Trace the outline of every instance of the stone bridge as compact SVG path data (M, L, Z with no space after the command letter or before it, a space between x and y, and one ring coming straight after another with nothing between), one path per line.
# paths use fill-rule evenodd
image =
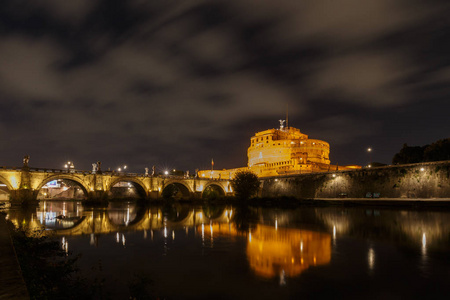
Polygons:
M8 192L12 204L18 204L36 201L40 190L49 182L60 179L72 182L81 188L84 193L86 199L97 200L104 200L109 198L112 187L121 182L130 183L134 187L142 199L156 199L160 198L164 189L170 186L175 186L179 192L180 197L185 198L200 198L206 190L213 190L220 195L232 195L233 193L230 180L226 180L185 177L179 176L151 176L140 174L120 172L99 172L72 170L48 169L39 169L26 167L18 168L14 168L0 167L0 182L4 191Z

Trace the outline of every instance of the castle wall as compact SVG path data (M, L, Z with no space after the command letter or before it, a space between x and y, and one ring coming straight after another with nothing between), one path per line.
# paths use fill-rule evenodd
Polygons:
M426 163L359 169L360 170L327 172L265 178L261 179L261 197L272 197L289 196L299 198L334 198L338 197L359 198L366 198L367 194L378 196L382 198L450 198L450 161Z

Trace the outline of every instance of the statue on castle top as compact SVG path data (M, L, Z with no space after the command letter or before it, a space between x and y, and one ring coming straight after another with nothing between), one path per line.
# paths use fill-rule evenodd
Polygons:
M282 119L279 120L280 124L280 130L283 130L284 128L284 122L285 124L286 120L280 120Z
M23 159L23 163L24 167L28 167L28 165L30 157L29 155L25 155Z

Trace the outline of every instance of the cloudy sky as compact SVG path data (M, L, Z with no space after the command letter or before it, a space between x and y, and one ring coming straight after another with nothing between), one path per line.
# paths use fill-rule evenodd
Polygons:
M330 142L332 164L365 164L369 160L366 147L373 147L373 160L388 163L403 144L422 145L450 136L450 3L446 0L302 0L228 0L224 1L120 0L1 0L0 14L0 165L20 166L23 155L30 154L30 166L59 168L69 159L80 169L91 169L91 163L101 160L104 168L128 164L132 171L143 172L144 167L188 169L209 168L212 157L216 168L245 166L249 139L255 132L277 127L289 105L289 124L311 137Z

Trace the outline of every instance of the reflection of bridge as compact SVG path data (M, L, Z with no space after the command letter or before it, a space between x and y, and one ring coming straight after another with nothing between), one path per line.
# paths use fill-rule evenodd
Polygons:
M118 241L120 232L123 241L123 233L143 231L145 237L148 230L153 237L153 231L160 230L164 232L164 237L172 237L175 230L194 228L202 239L211 239L221 237L242 237L247 240L246 254L251 269L259 276L269 278L280 276L280 282L286 277L295 277L312 266L329 264L331 257L331 237L330 233L290 228L281 228L260 224L250 227L244 231L238 229L234 223L236 212L231 207L201 208L173 207L169 210L160 208L140 209L135 206L128 206L123 210L116 211L110 210L100 210L77 212L77 217L69 217L60 221L58 229L43 231L47 234L61 237L64 245L68 236L80 235L91 236L91 243L98 242L99 236L105 234L116 233ZM10 211L8 217L16 226L32 231L38 229L52 229L45 225L46 221L45 213L60 213L61 208L46 210L44 204L44 210L30 211L25 215L18 210ZM125 220L121 219L126 216Z
M79 214L58 220L60 224L57 229L54 225L49 226L46 214L51 213L45 209L45 205L43 210L34 211L10 210L7 218L15 225L31 232L35 230L49 230L45 232L52 234L65 236L72 235L107 234L113 232L121 232L138 231L169 228L172 229L181 229L187 227L193 227L204 224L223 224L230 223L233 213L233 209L229 207L221 207L217 212L210 214L208 210L200 209L192 209L182 208L178 210L174 208L170 211L164 211L161 209L146 209L133 206L121 211L101 210L83 211ZM122 212L126 216L135 216L129 218L124 222L119 221ZM53 217L57 216L56 210Z
M180 196L184 198L195 197L201 197L204 191L208 190L213 190L220 195L227 195L232 194L230 180L223 180L199 178L189 178L169 176L147 176L143 175L119 172L93 172L85 171L45 169L32 169L27 167L19 168L6 168L4 167L0 169L0 184L6 185L13 203L17 202L32 201L36 200L40 189L46 184L51 181L60 179L72 181L82 189L86 197L92 199L106 199L113 186L120 182L127 182L133 185L142 198L153 199L158 199L166 187L175 186Z

